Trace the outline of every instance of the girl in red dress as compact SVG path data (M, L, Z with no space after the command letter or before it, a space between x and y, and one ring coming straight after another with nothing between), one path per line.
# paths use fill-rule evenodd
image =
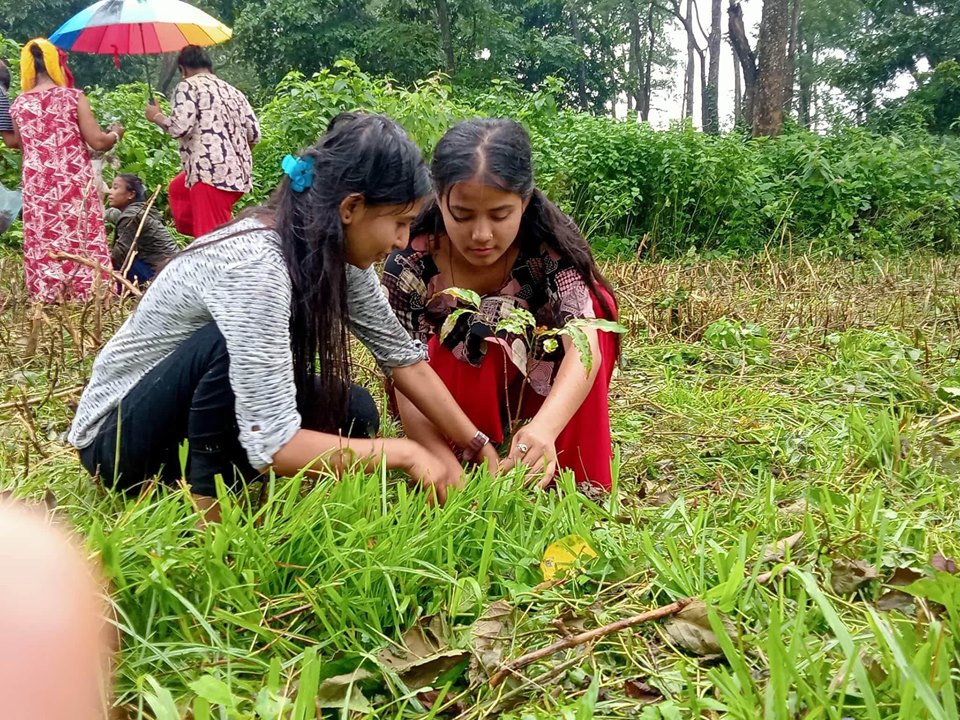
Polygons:
M416 224L409 248L391 254L382 279L393 309L410 334L429 344L430 363L471 420L494 441L501 442L516 420L530 420L513 433L504 469L521 462L539 476L541 487L551 483L557 468L571 468L578 480L608 489L611 483L611 445L608 402L609 383L619 350L616 334L588 327L585 332L592 356L589 372L568 336L538 342L535 348L495 326L518 307L532 314L538 327L561 328L571 319L616 319L617 309L612 290L595 265L588 245L573 221L535 188L529 137L520 125L506 118L465 121L453 127L438 144L431 164L437 199ZM452 465L459 463L438 429L397 392L397 407L406 433ZM442 290L454 287L472 290L481 297L481 312L463 312L444 327L445 320L464 304Z
M100 150L111 149L119 140L124 129L116 125L104 133L98 125L85 95L72 87L71 79L56 48L45 39L35 39L25 44L21 59L21 81L23 91L9 109L14 122L14 143L22 148L24 253L26 282L32 300L46 303L89 300L95 284L112 287L109 276L96 277L98 271L87 265L67 260L51 259L50 253L68 253L96 262L109 272L111 266L101 204L87 146Z

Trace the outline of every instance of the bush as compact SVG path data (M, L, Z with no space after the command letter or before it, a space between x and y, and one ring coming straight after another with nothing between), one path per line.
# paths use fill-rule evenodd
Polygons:
M660 132L644 124L558 110L559 81L550 80L543 90L530 94L509 81L497 81L487 92L459 95L437 74L408 88L363 72L352 62L343 61L309 78L290 72L258 112L264 137L254 152L254 189L243 203L262 202L279 181L282 156L313 143L338 111L359 109L384 113L397 119L428 154L447 128L460 119L479 116L515 117L531 130L539 182L549 196L578 221L586 236L601 252L669 256L687 252L744 254L772 248L865 256L877 251L903 251L919 248L952 250L960 238L960 142L930 135L916 125L899 125L896 133L879 134L860 127L840 126L823 137L792 126L777 140L752 140L737 132L710 136L682 122ZM89 95L101 124L120 120L128 130L113 163L117 170L139 174L150 187L164 187L180 168L176 144L143 118L146 86L132 83L110 90L95 88ZM20 163L15 153L1 151L0 181L15 186Z
M841 127L825 137L801 130L773 139L752 140L735 133L711 137L682 124L660 132L646 125L564 113L549 127L535 134L540 180L546 191L579 221L585 233L602 245L605 238L615 238L614 250L637 249L674 256L689 249L755 252L767 247L827 250L846 255L863 255L874 249L903 250L919 247L952 249L960 235L958 177L960 148L925 134L880 136L856 127Z
M108 90L98 87L89 92L89 98L95 115L101 126L106 127L115 122L121 123L125 129L123 140L116 146L109 164L112 171L136 174L143 180L150 194L159 185L162 189L164 201L166 197L166 188L170 181L180 170L180 161L176 143L169 138L155 125L147 120L144 113L148 96L148 87L142 83L135 83ZM107 184L112 180L112 173L105 170ZM164 111L169 111L169 106L162 102Z
M277 184L281 174L280 165L283 157L315 142L331 119L340 112L360 109L385 114L397 120L423 149L429 152L449 126L470 113L451 99L451 91L438 75L432 76L409 89L397 86L390 79L376 78L362 72L350 61L338 61L335 68L325 70L308 79L299 73L289 73L278 85L274 97L258 111L263 137L254 152L254 192L247 198L247 202L262 201Z

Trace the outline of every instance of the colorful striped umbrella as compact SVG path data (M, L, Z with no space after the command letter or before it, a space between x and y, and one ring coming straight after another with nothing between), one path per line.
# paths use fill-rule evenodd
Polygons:
M67 51L113 55L117 63L119 55L139 55L177 52L187 45L209 46L224 42L232 36L231 29L206 13L180 0L101 0L73 16L48 38L55 45Z

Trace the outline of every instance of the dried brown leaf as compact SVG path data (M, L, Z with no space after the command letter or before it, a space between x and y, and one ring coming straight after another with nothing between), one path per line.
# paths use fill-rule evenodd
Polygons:
M707 606L702 600L693 600L669 620L664 627L666 634L670 641L691 653L702 656L719 655L722 651L717 638L711 627L707 613ZM736 631L731 621L722 615L719 615L728 635L733 635Z
M909 594L899 590L889 590L879 597L877 604L877 608L882 611L889 612L894 610L898 610L906 614L911 614L914 608L915 598Z
M642 680L636 679L628 679L624 681L624 691L626 696L636 701L639 706L656 703L661 701L665 698L660 691Z
M373 710L357 683L372 677L371 673L363 669L358 669L350 673L331 677L323 681L318 689L315 702L318 716L322 714L321 709L345 709L353 712L368 713Z
M473 626L473 648L468 675L471 685L476 685L487 682L491 676L499 669L506 651L511 644L514 624L514 607L506 600L499 600L490 605Z
M870 564L862 560L854 560L843 558L838 558L833 561L831 569L831 585L835 593L839 595L846 595L852 593L866 583L879 577L875 568Z
M676 498L674 494L668 491L663 491L651 497L649 501L649 504L656 507L671 505L675 502Z
M895 587L903 587L909 585L918 580L922 579L924 575L921 571L908 567L900 567L895 570L891 576L884 584Z
M939 550L931 559L931 565L935 570L952 574L956 574L958 571L958 566L953 558L948 558Z
M441 638L444 633L442 623L435 617L427 626L416 625L405 632L402 638L402 646L384 648L378 653L377 658L380 664L396 673L407 687L414 690L430 686L438 676L467 658L469 654L466 650L449 648Z
M802 529L796 533L773 544L765 547L762 562L767 563L776 562L780 562L784 560L788 552L792 550L799 542L803 537L804 533Z
M781 514L788 515L802 515L806 513L808 508L807 500L801 498L792 501L779 507L778 510Z

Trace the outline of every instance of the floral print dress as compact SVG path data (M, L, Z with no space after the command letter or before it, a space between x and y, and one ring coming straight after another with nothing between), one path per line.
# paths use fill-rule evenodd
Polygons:
M542 345L536 349L536 358L529 358L526 345L519 337L503 331L495 334L493 327L517 308L531 312L538 327L560 328L573 318L596 318L591 292L576 268L544 244L533 253L522 247L500 292L483 296L479 313L461 315L441 342L460 361L479 368L485 356L488 342L496 342L505 348L512 363L526 375L531 388L542 397L548 395L563 355L562 347L548 353ZM413 238L407 249L393 253L387 261L382 278L391 305L401 322L411 335L425 343L439 334L446 318L462 304L453 296L438 293L444 289L439 270L429 250L427 236Z
M561 342L553 349L541 344L530 358L526 341L504 330L495 331L496 325L518 308L531 312L538 327L559 328L574 318L615 318L616 301L602 286L596 289L606 303L601 303L572 264L545 245L521 249L500 291L483 296L479 313L462 313L444 330L444 322L464 303L441 291L446 288L430 250L427 236L414 238L407 249L391 254L381 279L391 304L401 323L413 337L429 345L430 364L470 420L496 443L505 441L515 422L533 418L550 392L565 354ZM593 387L554 442L560 467L571 470L578 482L609 489L612 481L611 464L612 451L608 397L611 378L618 353L618 342L614 334L601 331L598 336L601 358Z
M111 287L111 280L90 266L69 260L51 259L51 253L65 253L96 262L108 271L111 267L101 202L88 149L81 135L77 110L81 91L60 86L21 94L12 104L10 112L18 127L22 144L24 255L26 283L32 299L46 303L89 300L96 286Z

